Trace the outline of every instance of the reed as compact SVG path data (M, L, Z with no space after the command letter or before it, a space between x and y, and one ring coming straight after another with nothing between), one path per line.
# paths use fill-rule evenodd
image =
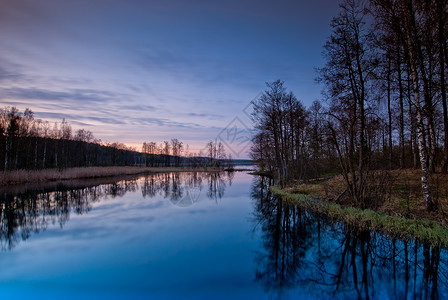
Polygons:
M92 167L72 168L60 170L58 169L30 170L15 170L3 172L0 176L0 185L6 185L27 183L36 182L59 181L86 178L94 178L115 176L124 175L131 175L144 173L173 172L212 171L221 171L222 169L218 168L204 167L206 168L160 167L149 167L127 166L114 166L110 167Z

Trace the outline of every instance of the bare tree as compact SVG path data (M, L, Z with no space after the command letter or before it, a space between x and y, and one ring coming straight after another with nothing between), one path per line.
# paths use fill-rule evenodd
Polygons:
M326 66L319 70L320 76L319 80L325 84L328 97L331 103L329 115L334 119L329 124L338 154L340 163L349 193L355 202L361 204L367 199L367 182L369 150L367 146L365 134L366 130L366 107L368 99L367 91L375 61L373 57L369 45L371 38L371 33L366 24L366 7L362 1L352 0L345 0L341 5L341 12L331 23L332 33L324 48L324 55L326 59ZM335 123L338 123L338 127L347 138L338 138Z
M406 0L402 0L402 4L404 21L405 38L409 60L409 64L411 72L413 91L414 105L416 110L417 124L417 132L421 169L422 172L421 181L423 197L426 207L430 211L435 210L436 208L435 204L432 200L428 178L429 169L428 156L426 145L425 134L424 113L420 98L420 80L418 70L419 59L417 53L421 51L419 38L417 35L418 33L415 22L415 12L413 8L412 1ZM424 82L425 87L428 84Z
M177 139L172 139L171 142L171 146L173 157L175 162L175 166L178 167L180 166L180 158L183 148L183 143L181 142Z
M307 112L301 103L292 92L287 92L286 88L283 81L278 80L271 83L267 83L267 89L254 104L254 110L252 116L257 133L254 138L253 157L256 157L262 165L263 170L268 164L270 169L276 170L276 176L282 186L286 184L290 178L303 176L304 158L305 150L305 137L307 122Z
M170 151L170 143L168 141L164 141L163 144L163 151L165 162L165 166L170 166L170 155L169 157Z

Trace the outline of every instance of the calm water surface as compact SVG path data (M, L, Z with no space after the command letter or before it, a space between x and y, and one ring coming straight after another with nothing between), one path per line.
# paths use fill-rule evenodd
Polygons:
M245 299L376 298L383 299L448 298L448 257L446 249L435 248L420 242L395 240L384 235L361 231L325 219L284 203L269 193L267 179L239 172L234 174L200 173L167 173L128 178L116 182L62 185L28 190L2 191L1 209L0 299L186 299Z

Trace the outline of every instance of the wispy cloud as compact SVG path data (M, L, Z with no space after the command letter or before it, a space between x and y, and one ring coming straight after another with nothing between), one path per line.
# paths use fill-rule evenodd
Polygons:
M144 104L135 104L133 105L118 105L117 108L121 110L125 110L138 111L147 111L149 112L154 111L159 109L156 106Z
M58 91L35 88L24 88L14 87L12 88L7 88L3 89L4 97L23 99L46 100L51 101L72 100L86 102L93 102L95 103L102 102L102 103L116 97L113 93L106 91L101 91L89 89L81 90L83 89L71 89L64 91Z
M220 114L206 113L197 113L191 112L193 113L187 113L187 116L194 117L198 117L210 119L215 120L221 120L226 118L225 116Z

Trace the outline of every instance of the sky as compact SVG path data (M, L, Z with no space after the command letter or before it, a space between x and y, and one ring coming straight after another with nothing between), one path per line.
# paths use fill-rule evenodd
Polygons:
M307 107L321 96L321 88L315 81L315 68L323 66L322 48L330 33L330 21L338 12L338 0L259 1L251 0L156 1L150 0L0 0L0 103L2 107L15 106L22 111L28 107L34 112L35 118L59 123L64 117L72 126L74 131L81 128L88 130L104 142L120 142L140 149L143 141L159 142L176 138L189 145L190 152L199 152L209 140L223 141L228 153L234 157L247 158L251 128L250 104L266 87L265 83L281 79Z

